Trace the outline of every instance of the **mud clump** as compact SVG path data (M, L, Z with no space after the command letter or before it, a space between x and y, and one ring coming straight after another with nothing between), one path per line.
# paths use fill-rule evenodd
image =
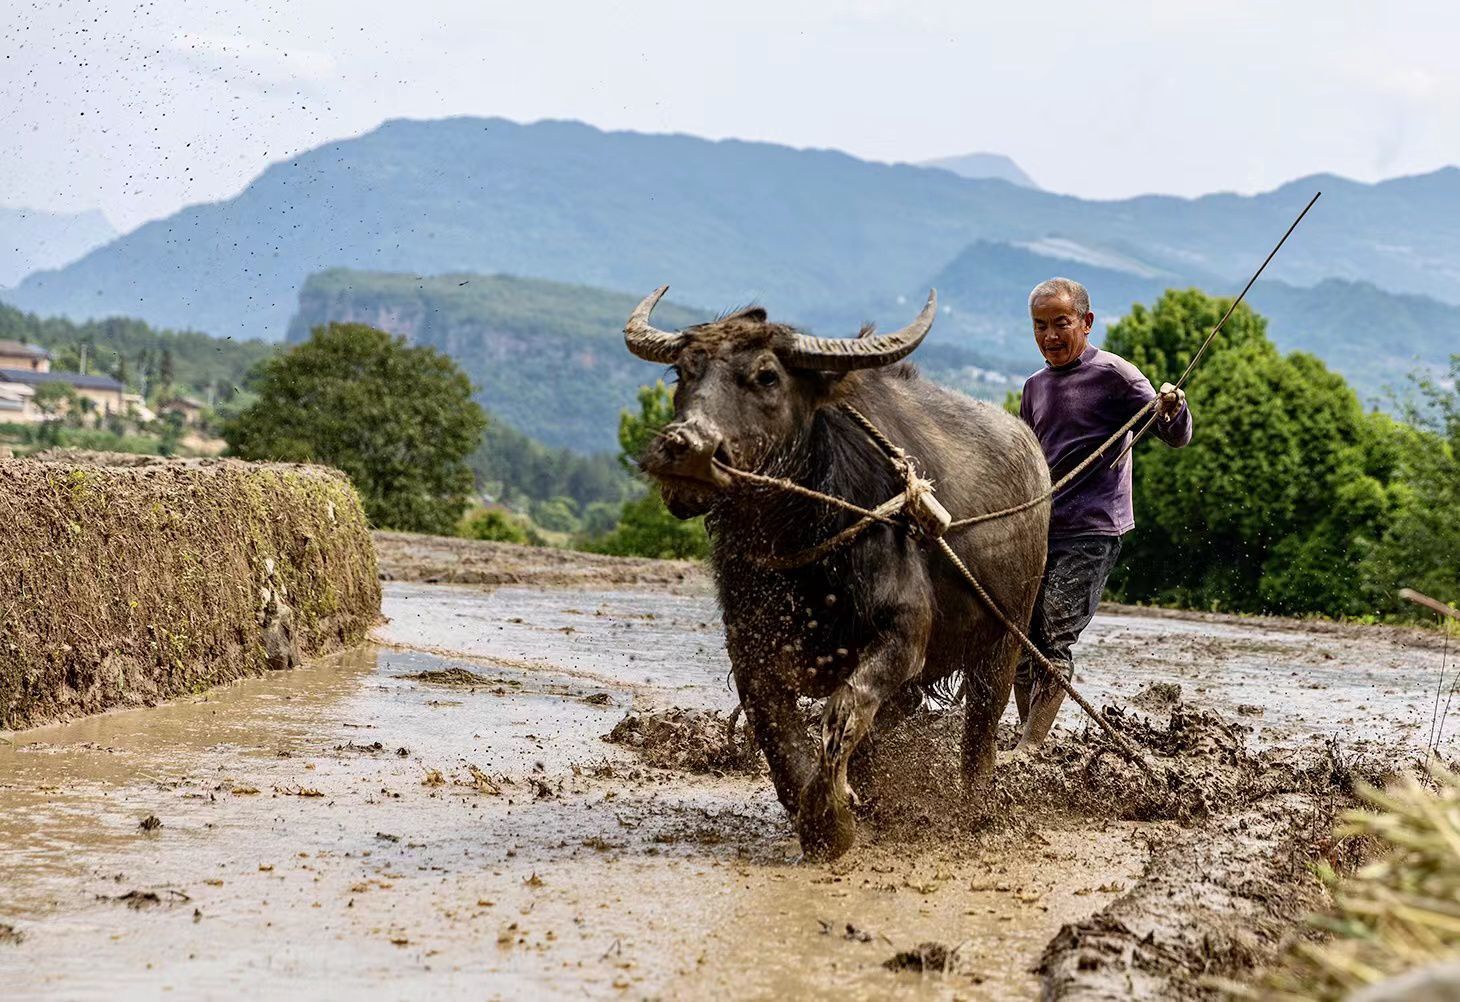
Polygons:
M882 967L895 972L909 972L921 974L936 974L964 978L975 984L983 983L984 978L975 971L965 948L968 944L960 944L951 947L939 942L923 942L913 950L900 951L883 963Z
M1153 682L1130 699L1132 704L1144 709L1158 711L1166 711L1181 702L1181 687L1178 683L1168 682Z
M0 923L0 945L18 945L24 941L25 937L23 933L12 925L4 923Z
M185 892L174 889L168 889L160 893L152 891L133 890L118 896L97 895L98 900L115 902L126 905L129 909L139 911L160 907L181 905L192 900Z
M723 774L734 772L753 773L759 771L761 760L759 751L751 739L739 740L732 727L732 720L718 712L673 708L661 711L629 712L602 740L636 748L649 765L695 773Z
M492 684L488 678L466 669L458 667L453 667L448 669L428 670L400 676L405 679L446 686L469 687L486 686Z

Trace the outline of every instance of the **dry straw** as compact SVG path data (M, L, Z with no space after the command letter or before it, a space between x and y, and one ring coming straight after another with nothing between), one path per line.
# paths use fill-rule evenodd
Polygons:
M1333 889L1334 905L1328 914L1312 921L1328 936L1325 940L1296 942L1277 969L1267 973L1259 990L1238 993L1252 997L1286 1000L1337 1000L1401 974L1436 965L1453 964L1460 958L1460 774L1438 769L1433 775L1433 789L1409 774L1383 791L1368 786L1359 790L1369 808L1346 813L1340 835L1364 837L1380 850L1376 860L1343 879L1328 871L1320 873Z
M378 616L380 594L369 528L354 490L340 473L322 468L221 460L159 461L131 460L121 467L105 456L63 455L47 460L0 460L0 729L12 729L119 706L147 704L264 671L269 666L269 629L277 635L277 611L269 611L269 598L282 602L299 656L312 657L360 640Z

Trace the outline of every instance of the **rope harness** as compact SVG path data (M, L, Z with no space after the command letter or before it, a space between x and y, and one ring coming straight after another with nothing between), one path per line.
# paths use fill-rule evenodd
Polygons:
M1011 620L945 539L947 533L1018 514L1048 502L1086 470L1149 413L1149 417L1111 464L1113 469L1156 422L1158 396L1147 403L1084 460L1042 494L1008 508L954 520L934 495L932 482L918 474L914 460L849 403L838 405L879 449L904 482L903 491L872 510L785 479L737 469L714 459L714 467L731 478L795 494L858 515L859 520L822 542L795 553L755 558L757 563L771 570L793 570L818 561L852 542L874 523L906 530L941 552L990 611L1040 666L1112 740L1118 749L1155 779L1155 773L1142 754L1077 692L1068 678L1036 647L1021 627ZM1278 251L1320 197L1320 191L1304 207L1191 358L1173 389L1180 390L1191 376L1204 353Z
M945 539L947 533L1018 514L1044 504L1086 470L1154 408L1160 398L1153 398L1083 461L1043 493L1018 505L954 521L935 496L932 481L920 476L913 458L887 438L868 418L848 403L838 407L859 425L905 483L903 491L872 510L785 479L737 469L715 460L716 468L734 479L795 494L861 516L859 520L821 543L789 555L756 558L761 565L774 570L792 570L817 562L848 544L874 523L907 530L943 554L984 604L1054 682L1104 730L1118 748L1149 775L1153 775L1151 767L1136 748L1082 697L1061 671L1039 650L1023 629L1008 616Z

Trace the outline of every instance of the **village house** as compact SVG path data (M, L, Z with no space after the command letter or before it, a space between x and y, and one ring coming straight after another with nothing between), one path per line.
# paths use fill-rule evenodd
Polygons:
M13 369L44 373L49 372L51 355L45 349L13 340L0 339L0 369Z
M199 423L203 413L207 410L207 404L194 398L183 396L179 396L168 400L159 406L159 413L163 414L178 413L186 426L195 426Z
M79 397L90 401L96 412L104 416L128 414L126 386L109 376L49 371L49 357L44 360L45 369L15 368L0 367L0 421L20 423L40 423L48 417L34 402L35 391L42 385L60 383L70 385ZM4 356L2 360L9 361L11 356Z

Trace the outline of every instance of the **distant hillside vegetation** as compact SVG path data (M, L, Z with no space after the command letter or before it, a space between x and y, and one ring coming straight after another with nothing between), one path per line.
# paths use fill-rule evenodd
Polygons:
M1116 250L1044 244L1041 250L980 241L968 247L926 283L937 287L945 313L939 319L942 335L956 344L975 345L1005 367L1028 373L1042 364L1030 334L1026 303L1030 288L1055 274L1077 278L1089 289L1100 329L1127 313L1133 303L1153 304L1166 289L1196 286L1211 295L1234 296L1242 285L1209 275L1181 275L1159 269ZM1367 402L1382 401L1387 389L1407 390L1411 373L1444 374L1451 354L1460 349L1460 313L1455 307L1424 296L1389 293L1367 282L1328 280L1306 289L1268 280L1256 284L1246 301L1269 321L1269 336L1282 351L1308 350L1344 375ZM1151 374L1155 379L1176 374Z
M636 388L665 377L666 367L639 361L624 348L622 326L641 296L533 279L465 274L428 276L334 270L310 277L301 293L298 311L288 328L291 343L305 338L313 327L332 321L365 322L452 355L480 390L477 398L490 413L546 445L586 452L616 451L619 412L633 404ZM976 396L999 400L1013 385L1009 369L993 357L948 343L936 330L914 358L930 377ZM709 312L684 308L666 300L655 311L654 322L668 330L711 319ZM910 319L915 308L898 303L880 318L883 327L898 326ZM835 336L853 336L857 327L828 325L815 332ZM801 319L771 305L771 318L793 323Z
M278 346L259 341L215 339L201 333L157 330L136 319L116 317L77 324L64 318L43 318L0 304L0 338L39 345L53 353L52 368L75 372L80 364L82 345L86 347L88 372L112 375L137 390L151 391L157 387L167 366L171 367L173 385L178 392L205 398L211 393L217 399L227 399L242 385L253 366L278 350Z
M1123 247L1155 268L1188 277L1207 273L1239 286L1316 188L1326 196L1273 265L1271 278L1305 286L1333 277L1460 302L1460 169L1369 185L1331 177L1309 177L1261 195L1089 201L926 167L872 163L837 152L740 141L602 131L579 123L555 121L524 125L490 117L388 122L364 136L334 142L270 166L234 199L190 207L124 235L61 269L34 274L0 298L26 309L82 317L132 314L156 326L205 330L217 336L282 338L305 278L335 266L426 275L454 272L508 273L635 292L671 282L678 301L713 311L756 298L795 318L816 315L853 326L867 306L907 294L975 241Z
M621 331L627 317L641 297L533 279L465 274L420 277L412 275L334 270L309 278L300 294L299 309L289 326L289 341L303 340L313 327L333 320L368 323L452 355L480 390L477 397L487 410L546 445L593 452L616 449L618 412L633 402L637 387L664 377L665 368L638 360L625 349ZM656 324L682 326L710 319L707 313L685 309L666 300L655 312Z

